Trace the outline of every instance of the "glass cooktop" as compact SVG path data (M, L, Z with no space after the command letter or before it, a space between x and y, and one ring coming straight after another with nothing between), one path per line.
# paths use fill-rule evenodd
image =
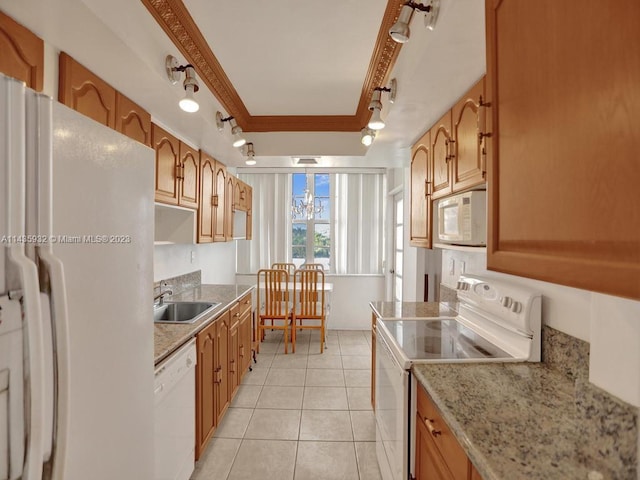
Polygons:
M512 358L511 355L485 339L469 328L454 319L428 320L380 320L409 360L446 360Z

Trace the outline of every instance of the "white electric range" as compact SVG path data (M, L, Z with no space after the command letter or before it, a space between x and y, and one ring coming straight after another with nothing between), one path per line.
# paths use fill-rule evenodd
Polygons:
M459 302L457 315L422 318L406 318L394 314L386 318L383 311L376 320L376 384L375 388L376 426L376 449L379 466L384 480L408 480L413 472L413 439L415 432L416 384L411 380L410 369L414 363L492 362L540 361L541 309L541 295L531 290L504 281L463 274L457 284Z

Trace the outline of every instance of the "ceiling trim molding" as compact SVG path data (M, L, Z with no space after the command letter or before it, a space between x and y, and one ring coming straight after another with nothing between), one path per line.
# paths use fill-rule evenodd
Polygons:
M358 131L366 125L371 114L368 108L369 102L374 88L385 85L402 46L390 38L388 31L395 21L405 0L389 0L382 21L363 86L355 115L313 115L251 116L248 110L191 16L182 0L141 0L154 18L188 62L192 64L203 81L229 114L233 116L245 132L314 131Z

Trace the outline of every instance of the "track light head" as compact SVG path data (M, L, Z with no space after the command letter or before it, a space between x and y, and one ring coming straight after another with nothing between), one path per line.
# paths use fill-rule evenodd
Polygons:
M381 96L383 92L389 93L389 99L390 103L394 103L397 92L397 82L395 78L391 80L389 87L376 87L374 90L371 101L368 108L373 112L367 126L373 130L379 130L385 128L385 123L381 116L382 105Z
M375 138L376 134L376 131L368 127L364 127L361 131L361 143L366 146L370 146Z
M240 147L246 144L246 139L242 135L243 130L237 124L233 116L223 117L221 112L217 111L215 117L216 121L216 125L219 131L223 131L225 122L229 122L231 127L231 131L233 138L233 147Z
M182 110L191 113L199 111L199 103L195 100L194 95L199 89L199 85L195 75L195 71L192 65L179 65L177 59L171 55L168 55L165 60L165 66L167 75L171 84L176 84L180 79L180 73L185 72L185 78L183 84L185 91L185 97L179 101L179 105Z
M427 4L416 3L412 1L406 2L403 6L397 20L390 29L389 33L392 39L400 44L408 42L410 38L410 29L409 24L415 10L419 10L425 14L425 25L428 29L433 30L436 22L439 10L439 0L429 0Z
M247 157L246 161L245 159L245 164L251 166L256 165L255 155L253 143L251 142L247 142L244 147L243 152Z

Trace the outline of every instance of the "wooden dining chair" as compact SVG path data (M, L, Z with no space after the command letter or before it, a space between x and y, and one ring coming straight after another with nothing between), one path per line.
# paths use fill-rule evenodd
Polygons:
M296 333L297 329L318 329L320 332L320 354L324 351L326 312L325 311L326 306L325 297L324 272L317 269L299 269L294 272L294 285L292 319L292 343L295 352L295 347Z
M294 263L274 263L271 265L271 269L281 269L286 270L290 277L292 277L294 272L296 269L296 267Z
M258 313L257 331L258 337L258 341L257 352L259 353L260 344L264 339L264 329L284 330L284 353L288 354L289 330L291 319L291 305L289 293L289 275L286 270L280 269L263 269L258 271L257 275L258 279L258 293L257 297ZM267 326L264 322L270 319L271 325ZM295 354L295 346L291 337L293 351Z
M303 263L300 267L299 269L303 269L307 270L311 269L312 270L318 270L324 272L324 265L323 265L319 263Z

